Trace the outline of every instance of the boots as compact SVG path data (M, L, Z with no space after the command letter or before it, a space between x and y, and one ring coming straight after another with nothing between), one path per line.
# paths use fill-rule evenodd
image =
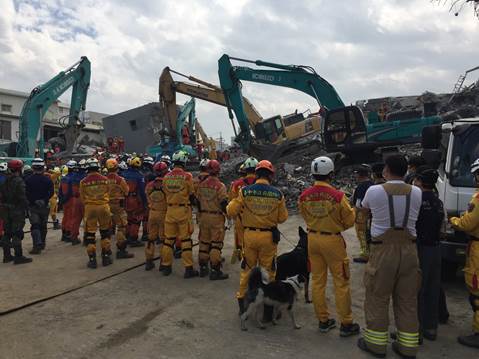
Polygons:
M69 232L64 230L62 233L61 241L66 242L71 242L72 240L71 241L71 236Z
M212 267L209 277L210 280L225 280L229 278L229 275L222 272L221 269L220 265L216 266L218 267Z
M81 240L77 239L79 238L73 238L75 239L71 239L70 241L72 245L72 246L77 245L82 243Z
M143 243L142 242L137 239L139 238L128 237L127 240L127 245L133 248L134 247L143 247Z
M88 268L95 269L97 268L97 262L96 255L89 255L89 260L87 266Z
M458 342L463 345L476 348L479 348L479 333L475 333L467 336L459 336L458 338Z
M53 229L55 230L59 230L61 227L58 219L55 219L53 222Z
M142 234L141 241L144 242L148 241L148 233L145 232Z
M41 253L42 237L41 231L38 229L33 229L31 232L32 239L33 245L33 247L32 250L28 253L33 254L39 254Z
M15 265L29 263L33 261L33 259L23 256L23 250L21 246L17 247L14 247L14 253L15 255L13 261Z
M341 324L340 329L340 336L343 337L347 337L355 335L358 335L360 332L360 327L359 325L355 323L350 323L352 324L346 325Z
M32 250L29 251L29 254L36 255L41 254L42 249L40 248L42 247L37 246L33 246Z
M199 272L196 270L191 266L192 267L185 267L185 271L184 276L185 279L193 278L199 276Z
M241 316L245 311L245 307L244 298L238 298L237 301L238 299L239 313L237 313Z
M164 276L169 276L172 272L172 267L170 266L166 266L160 265L159 270L159 271L163 273Z
M112 264L113 262L111 258L111 252L109 253L102 253L102 266L104 266L104 267Z
M116 253L116 258L119 259L127 259L135 257L133 253L128 253L128 251L127 250L123 248L124 249L118 249L118 251Z
M3 263L8 263L12 261L13 261L14 257L12 256L10 247L4 244L3 247Z
M146 271L150 271L150 270L154 269L155 265L153 261L151 260L147 260L145 263L145 269Z
M208 275L209 274L209 270L208 265L202 264L204 265L200 265L200 270L199 275L200 277L204 277Z

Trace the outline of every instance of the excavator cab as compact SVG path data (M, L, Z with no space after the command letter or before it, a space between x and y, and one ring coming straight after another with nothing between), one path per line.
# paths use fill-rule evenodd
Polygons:
M343 151L343 152L353 145L366 144L367 140L366 135L366 125L362 111L356 106L348 106L346 107L330 110L326 114L326 116L322 126L323 140L323 145L328 152Z
M284 136L284 128L281 116L279 115L266 119L259 123L255 125L254 131L256 135L256 139L262 141L269 143L275 143L280 137Z

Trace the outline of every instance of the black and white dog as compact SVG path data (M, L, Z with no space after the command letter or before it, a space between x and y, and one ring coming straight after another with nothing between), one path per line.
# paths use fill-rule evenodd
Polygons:
M304 280L301 276L297 275L288 278L284 280L276 280L269 283L267 271L263 268L259 267L254 267L250 273L248 281L248 288L245 299L245 311L241 316L241 330L247 330L246 323L247 318L254 316L260 328L264 329L265 327L259 317L261 311L257 310L265 305L273 306L273 324L277 324L275 320L280 312L286 308L291 318L295 329L300 329L300 326L297 324L294 316L293 307L298 295L302 288L302 283Z
M282 254L277 258L276 267L276 273L275 280L284 280L295 275L299 275L303 277L305 282L304 287L304 294L306 303L311 303L309 296L309 276L310 272L308 264L308 233L299 225L298 230L299 239L295 248L289 252Z

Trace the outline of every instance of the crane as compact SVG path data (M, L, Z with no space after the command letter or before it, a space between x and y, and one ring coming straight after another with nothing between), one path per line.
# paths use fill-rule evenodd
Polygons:
M34 88L31 92L21 111L19 122L19 139L16 151L16 156L33 158L37 147L43 154L42 120L48 109L65 91L72 87L72 91L69 115L63 119L64 134L67 154L71 154L75 141L78 136L83 125L80 119L80 111L85 110L88 89L89 89L91 73L91 64L87 57L83 56L80 60L45 83Z

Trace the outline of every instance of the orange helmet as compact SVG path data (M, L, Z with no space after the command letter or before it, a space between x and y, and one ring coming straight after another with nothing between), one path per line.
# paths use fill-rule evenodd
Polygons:
M118 168L118 161L115 159L113 158L111 158L107 160L105 165L106 169L110 171L115 170Z
M260 169L265 169L269 171L274 174L275 172L274 168L271 162L267 160L261 160L257 165L255 169L257 171Z
M208 173L215 175L216 175L220 173L220 163L216 160L209 160L209 161L207 165L207 169Z

